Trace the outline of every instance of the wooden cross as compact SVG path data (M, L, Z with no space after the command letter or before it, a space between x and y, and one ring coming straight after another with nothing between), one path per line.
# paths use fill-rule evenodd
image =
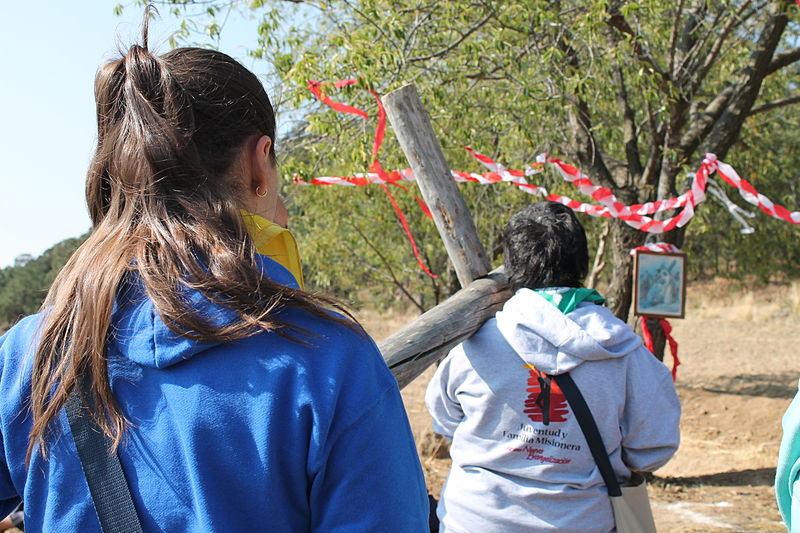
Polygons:
M473 334L483 323L494 315L511 295L502 266L490 273L491 264L477 233L472 217L458 189L418 94L413 85L407 85L384 96L382 101L397 138L415 175L423 197L430 209L435 223L462 287L460 291L402 328L379 345L383 356L401 388L408 384L453 347Z

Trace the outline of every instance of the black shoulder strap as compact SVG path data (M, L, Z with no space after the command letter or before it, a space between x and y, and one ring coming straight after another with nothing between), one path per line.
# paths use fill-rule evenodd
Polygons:
M559 385L575 415L608 490L609 496L621 496L621 489L614 473L603 442L595 421L581 393L569 373L551 376Z
M95 423L88 411L91 401L90 386L87 379L80 377L66 403L65 407L70 427L77 449L82 468L87 480L94 507L104 533L142 533L142 528L117 454L111 452L111 442Z

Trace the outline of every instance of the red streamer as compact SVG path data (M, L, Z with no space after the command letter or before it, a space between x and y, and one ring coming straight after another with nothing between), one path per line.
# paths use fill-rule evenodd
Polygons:
M666 338L669 345L673 360L672 375L673 381L676 381L677 375L677 368L681 363L678 357L678 343L671 334L673 328L665 318L657 318L642 316L640 321L641 325L643 338L645 347L652 353L654 353L654 345L651 333L647 325L647 320L651 318L659 321Z
M390 184L403 190L413 195L415 199L418 203L423 213L429 218L433 218L430 209L427 205L423 199L416 195L412 192L406 187L400 184L393 180ZM391 174L397 174L395 171ZM394 176L389 175L394 179ZM398 181L399 179L399 173L398 175Z
M431 272L423 262L415 242L412 236L408 223L404 214L391 193L385 184L380 184L382 188L390 200L410 241L414 255L415 255L422 270L432 278L437 278L437 276Z
M309 80L307 86L314 96L327 105L339 112L361 116L366 119L368 115L365 111L348 105L331 100L326 94L322 92L322 85L320 82ZM334 85L339 88L356 82L358 80L341 80ZM343 83L345 82L352 82L350 83Z
M372 150L373 161L369 170L375 173L383 180L404 190L408 191L408 189L396 183L400 178L399 173L393 172L391 176L383 168L378 157L385 135L387 119L385 109L377 92L367 89L375 97L378 109L378 115ZM405 215L386 185L380 184L383 190L389 199L398 217L410 243L415 257L421 269L432 278L438 278L429 269L423 261ZM357 115L367 119L369 115L361 109L334 101L322 91L322 83L310 80L306 83L312 94L322 102L339 112ZM334 87L340 88L357 83L357 79L346 79L334 82ZM415 195L415 198L427 216L432 217L429 209L423 200Z

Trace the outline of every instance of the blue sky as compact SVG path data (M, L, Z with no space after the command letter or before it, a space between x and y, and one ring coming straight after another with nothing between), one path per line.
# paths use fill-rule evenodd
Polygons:
M45 0L38 2L9 2L3 6L4 27L0 35L0 204L0 268L10 265L18 255L27 253L36 256L63 239L77 236L88 230L90 225L83 194L85 174L95 141L93 82L96 69L116 51L117 43L129 44L138 41L141 8L127 7L120 18L113 13L114 1L92 0L78 3L59 0ZM248 59L247 50L256 46L256 21L233 13L223 31L220 49L240 60L263 79L269 64ZM162 18L151 27L150 47L168 51L167 37L179 26L177 20L163 10Z

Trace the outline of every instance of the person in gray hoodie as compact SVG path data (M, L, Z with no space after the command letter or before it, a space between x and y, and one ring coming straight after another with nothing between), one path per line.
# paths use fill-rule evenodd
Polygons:
M680 406L669 370L644 347L639 337L603 305L604 300L596 291L580 287L588 269L588 250L584 231L571 209L557 203L541 202L524 208L511 218L504 231L505 267L514 296L470 338L453 349L438 368L426 391L426 403L436 432L451 440L452 467L437 508L441 533L493 532L498 533L553 531L583 533L615 531L615 523L606 488L573 412L552 376L569 372L593 414L619 482L625 482L634 471L653 471L666 463L678 449Z

